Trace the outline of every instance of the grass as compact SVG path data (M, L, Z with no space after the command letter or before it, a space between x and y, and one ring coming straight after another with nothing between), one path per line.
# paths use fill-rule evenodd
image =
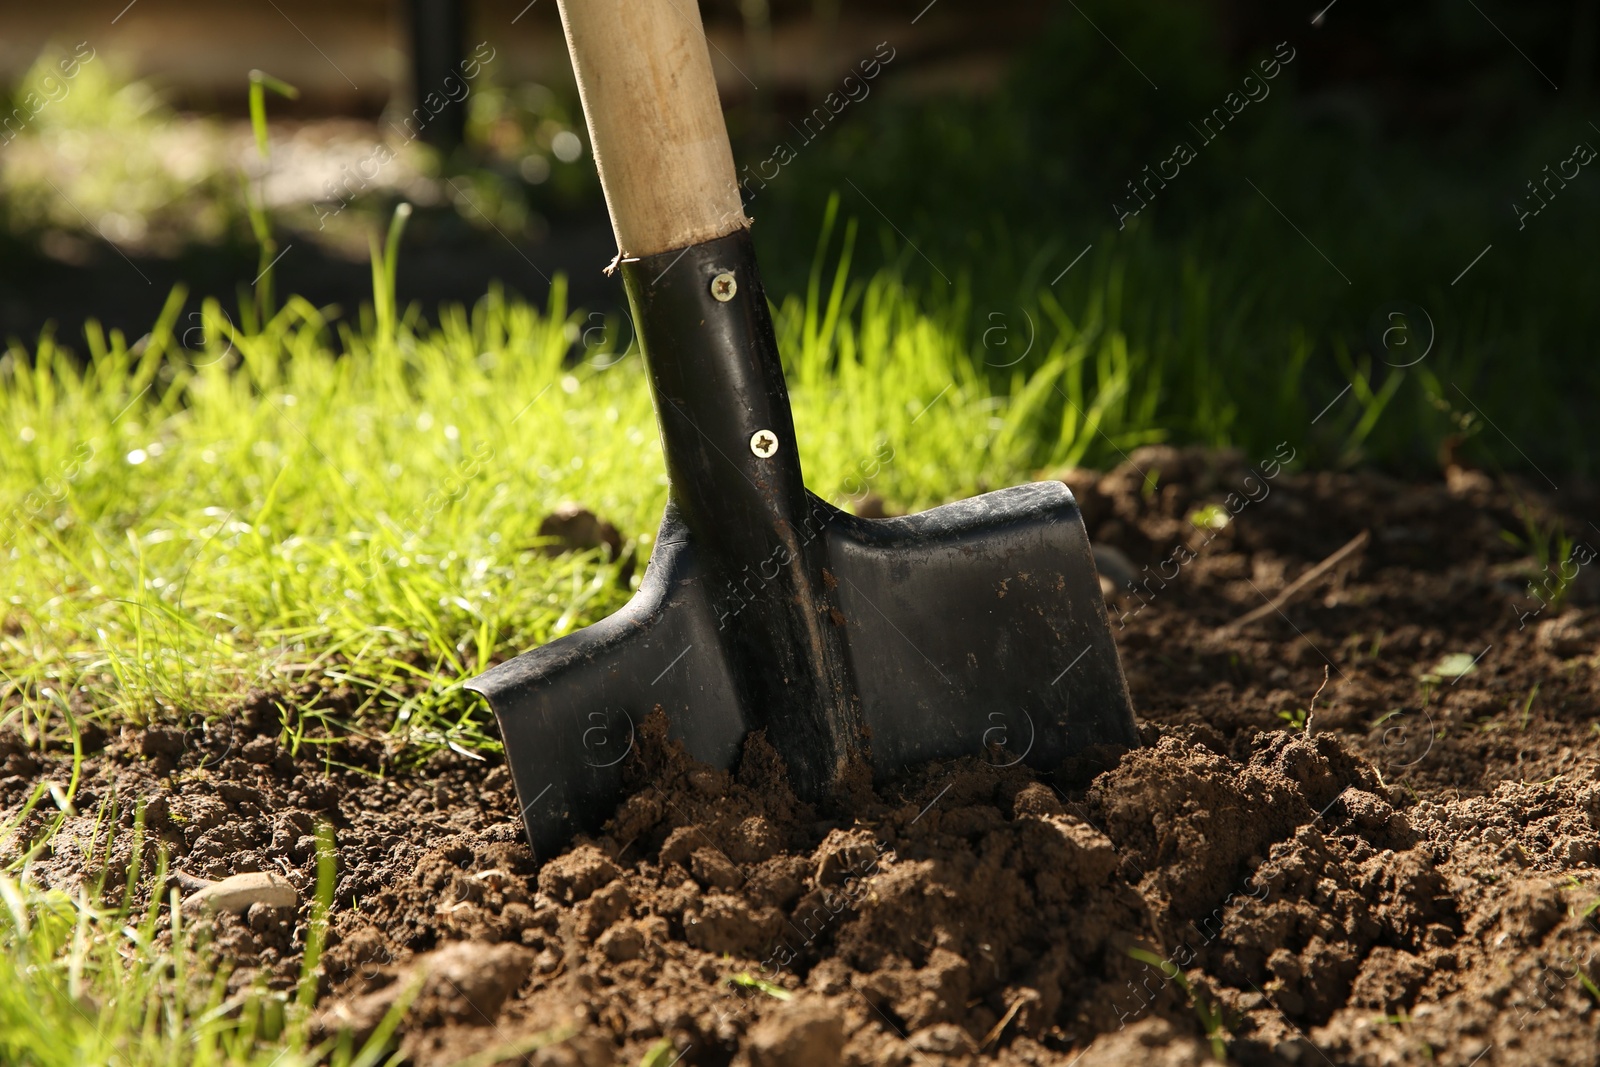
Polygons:
M1593 560L1593 550L1571 538L1561 519L1542 520L1533 507L1525 502L1518 502L1517 509L1523 524L1523 533L1502 529L1500 538L1527 556L1530 561L1527 596L1541 602L1541 610L1547 608L1558 614L1565 603L1571 582L1575 579L1579 567Z
M179 124L152 84L124 79L90 47L71 78L57 76L68 49L48 49L19 81L12 102L30 92L49 100L6 146L6 167L0 171L0 225L24 222L33 231L75 232L132 245L151 243L170 249L169 233L214 242L236 228L243 214L238 203L235 171L215 121L196 119Z
M1286 729L1293 731L1304 731L1308 718L1308 710L1304 708L1297 709L1285 709L1277 712L1277 717L1284 721Z
M90 327L81 356L46 336L32 352L14 346L0 361L0 518L7 530L0 651L1 722L53 713L65 694L106 725L217 712L251 686L286 692L307 681L354 690L358 706L338 726L385 734L398 746L493 748L477 705L459 683L496 661L614 612L631 592L598 553L547 557L534 534L541 516L574 499L619 525L635 553L646 555L667 491L641 360L627 328L585 331L558 283L543 310L490 294L471 309L450 309L432 326L392 300L398 224L374 259L376 309L341 324L296 296L254 330L234 325L214 301L192 312L177 289L149 334L134 341ZM1162 375L1158 356L1134 349L1091 308L1066 314L1038 363L997 392L966 335L960 297L929 306L891 272L850 279L853 226L836 227L830 212L808 291L775 308L810 486L839 503L870 489L900 508L918 509L1082 462L1110 463L1140 443L1161 438L1153 410ZM302 704L290 725L299 738L320 713Z
M861 311L874 278L892 277L925 325L972 354L979 390L1040 404L1048 425L1020 428L1072 436L1081 458L1105 463L1150 436L1267 452L1287 438L1313 466L1377 463L1414 472L1436 470L1441 448L1473 465L1586 473L1596 452L1581 401L1600 387L1587 347L1595 315L1571 288L1588 241L1587 185L1563 194L1570 221L1507 234L1505 199L1568 138L1571 115L1543 113L1483 167L1405 137L1377 143L1303 113L1288 83L1137 220L1119 229L1107 208L1131 173L1238 79L1188 13L1160 0L1133 5L1090 5L1097 23L1143 37L1182 86L1153 128L1130 129L1126 101L1148 88L1131 68L1095 76L1132 79L1114 92L1078 83L1098 63L1062 64L1059 56L1103 48L1103 40L1068 7L1023 80L991 101L910 103L876 95L750 202L772 290L805 293L818 274L807 253L833 189L863 221L855 284L839 291L843 309ZM309 202L277 203L267 224L265 178L289 156L269 153L266 111L294 89L257 71L248 83L254 156L247 182L238 181L239 134L214 121L178 116L148 84L121 82L107 59L95 59L13 141L0 182L0 224L27 244L96 246L103 232L131 249L228 240L256 291L241 295L235 317L254 335L275 310L271 261L288 242L332 240ZM435 185L443 172L470 194L453 206L419 209L418 232L440 234L441 214L466 219L497 241L470 201L514 240L531 216L582 203L598 211L591 160L549 163L547 139L582 128L559 93L535 86L496 87L494 64L469 99L479 162L455 170L409 155L334 219L338 248L360 248L372 221L390 216L402 172ZM554 169L536 186L515 180L516 165L536 158ZM1490 240L1497 250L1457 287L1450 280ZM774 133L739 142L741 160L769 152ZM79 160L84 143L107 147L90 168ZM26 84L42 80L59 57L43 56ZM1256 185L1307 233L1304 239L1251 185Z
M1541 683L1535 682L1529 691L1521 707L1519 721L1519 729L1525 733L1531 721L1532 708L1539 691Z
M1350 56L1319 30L1280 28L1301 56L1275 81L1270 100L1249 109L1174 179L1122 228L1111 204L1131 204L1129 182L1197 133L1193 127L1265 53L1280 31L1171 0L1081 0L1055 6L994 94L958 93L932 102L894 94L898 64L845 120L815 139L752 201L757 245L787 287L828 190L840 189L868 228L867 263L904 262L932 292L970 282L975 337L1003 322L1022 338L1039 289L1075 309L1105 291L1105 325L1123 332L1132 349L1183 352L1164 364L1158 423L1177 440L1230 444L1258 455L1292 433L1315 464L1370 462L1413 473L1437 472L1443 452L1468 466L1549 473L1593 471L1596 436L1584 402L1600 385L1592 352L1597 316L1576 288L1595 242L1600 182L1572 183L1546 214L1520 230L1509 205L1561 150L1595 135L1582 94L1550 89L1471 9L1473 27L1428 8L1394 9L1360 70L1342 66ZM1405 80L1429 68L1428 88L1460 109L1458 122L1421 118ZM759 160L790 133L774 129L735 157ZM1109 37L1134 63L1107 53Z
M1135 948L1128 951L1129 956L1145 964L1156 967L1165 979L1176 982L1190 1003L1207 1041L1214 1060L1223 1063L1227 1062L1227 1042L1228 1028L1221 1008L1213 1004L1204 993L1192 987L1183 972L1174 962L1146 949Z
M674 1062L674 1054L678 1051L670 1038L664 1037L653 1043L640 1060L639 1067L670 1067Z
M747 972L739 972L725 979L726 983L737 988L752 990L777 1000L786 1001L793 999L794 994L781 986L753 975Z
M253 302L246 301L241 295L241 307L248 329L270 317L275 309L273 268L279 253L262 187L270 159L270 143L266 112L266 95L268 91L289 99L299 98L298 89L257 69L249 73L249 112L259 163L255 190L251 189L248 176L241 174L242 199L252 232L259 246L258 268Z

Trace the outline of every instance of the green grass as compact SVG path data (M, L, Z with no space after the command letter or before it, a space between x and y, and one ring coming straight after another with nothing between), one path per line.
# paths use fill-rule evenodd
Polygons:
M61 694L80 693L89 715L109 724L217 711L251 686L285 691L307 681L354 688L364 701L340 726L388 734L399 745L493 747L477 704L458 683L496 661L614 612L631 592L597 553L547 557L534 534L542 515L571 499L615 522L642 556L659 520L667 488L640 358L627 329L582 331L590 319L566 309L560 284L543 311L491 295L428 326L392 304L392 250L374 255L377 309L355 324L335 324L297 297L253 332L236 327L210 302L193 318L178 290L148 336L134 342L90 328L82 355L44 338L34 351L11 349L0 368L0 519L7 529L0 655L5 720L52 715ZM840 503L869 491L910 510L1024 480L1045 467L1106 460L1160 435L1151 418L1161 368L1087 313L1082 326L1065 315L1037 365L997 393L965 330L967 310L958 297L928 306L890 272L851 281L848 225L840 248L819 256L809 292L776 307L810 485Z
M128 243L154 241L165 246L173 233L192 239L219 241L242 220L234 169L216 122L199 118L180 125L154 85L122 78L108 59L90 49L70 78L61 77L59 64L71 58L72 48L48 48L8 96L13 105L31 92L47 101L6 146L6 166L0 170L0 225L26 220L27 229L72 232Z
M1206 994L1193 988L1181 969L1173 962L1145 949L1136 948L1128 950L1129 956L1145 964L1156 967L1165 978L1176 982L1190 1003L1206 1036L1213 1058L1219 1062L1227 1063L1227 1037L1229 1030L1221 1008L1213 1004Z
M895 89L910 56L891 65L868 99L810 144L780 126L734 146L740 164L765 158L777 142L795 141L799 156L754 197L755 239L779 289L798 286L809 236L831 189L864 221L863 267L899 262L929 291L969 285L974 335L1005 321L1017 337L1041 289L1077 313L1091 308L1137 352L1162 352L1158 423L1175 441L1233 445L1259 455L1290 435L1314 466L1367 462L1417 476L1439 471L1441 442L1464 465L1523 472L1534 487L1593 471L1597 445L1589 400L1600 388L1600 362L1592 358L1600 307L1582 296L1600 226L1600 181L1575 182L1523 229L1510 208L1534 175L1596 134L1584 90L1555 92L1467 6L1464 21L1428 6L1387 9L1364 37L1374 47L1356 71L1342 46L1305 24L1279 27L1300 57L1211 145L1192 128L1267 53L1280 30L1179 0L1079 0L1053 6L996 91L927 98ZM1193 142L1201 154L1121 228L1112 203L1132 204L1128 186L1181 142ZM1460 108L1457 122L1422 117L1415 109L1425 67L1427 94ZM1535 14L1511 33L1528 51L1537 31L1564 37Z
M745 972L740 972L725 979L726 983L737 988L752 990L763 994L776 1000L785 1001L793 999L794 993L780 986Z

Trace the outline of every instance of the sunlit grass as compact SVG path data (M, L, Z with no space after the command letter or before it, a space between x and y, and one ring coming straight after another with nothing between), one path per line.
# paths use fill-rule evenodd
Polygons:
M632 593L600 551L550 556L535 536L541 518L563 501L577 501L615 523L644 558L668 489L640 356L625 322L605 331L566 307L559 283L543 311L492 294L429 325L390 309L379 271L378 312L338 325L297 297L254 332L235 327L213 302L191 310L177 291L149 335L134 342L90 328L82 354L44 338L34 351L10 350L0 371L0 510L7 529L0 655L6 715L46 714L67 694L106 724L217 713L252 686L289 694L304 682L355 690L360 706L340 727L385 733L398 745L492 747L479 706L459 683L497 661L610 614ZM1135 385L1136 354L1113 331L1077 326L1057 307L1058 331L1006 392L998 393L969 337L960 297L926 306L892 274L850 280L848 227L841 248L820 255L812 289L776 308L809 485L839 503L872 492L907 510L1025 480L1040 469L1115 454L1157 437L1149 388Z

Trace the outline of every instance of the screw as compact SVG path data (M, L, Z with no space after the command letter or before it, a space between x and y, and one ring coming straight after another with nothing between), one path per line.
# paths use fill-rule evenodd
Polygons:
M769 458L777 451L779 442L776 436L770 430L759 430L752 437L750 441L750 447L753 454L760 458Z
M737 282L732 272L722 272L714 277L711 284L711 291L714 298L720 302L726 302L732 299L737 291Z

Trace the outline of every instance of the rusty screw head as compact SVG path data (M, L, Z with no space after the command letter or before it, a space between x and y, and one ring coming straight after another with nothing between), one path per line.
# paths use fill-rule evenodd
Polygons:
M769 458L777 451L779 442L775 434L768 430L759 430L752 437L750 441L750 447L753 454L760 458Z
M720 302L726 302L732 299L737 291L737 282L732 272L722 272L713 278L711 284L711 291L714 298Z

